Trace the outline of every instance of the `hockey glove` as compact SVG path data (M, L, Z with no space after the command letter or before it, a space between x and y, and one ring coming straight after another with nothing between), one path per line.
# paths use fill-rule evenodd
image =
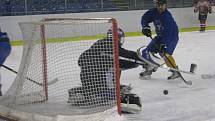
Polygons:
M197 9L194 9L194 13L197 13Z
M146 26L142 28L142 34L148 37L151 37L152 33L151 35L151 31L150 26Z
M212 12L212 10L209 10L209 14L213 13Z
M162 53L166 52L166 48L167 48L166 44L160 44L160 46L159 50L160 48L159 52Z

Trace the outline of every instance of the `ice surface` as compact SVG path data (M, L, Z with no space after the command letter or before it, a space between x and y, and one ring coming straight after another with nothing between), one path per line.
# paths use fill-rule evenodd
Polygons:
M123 71L121 75L121 84L132 84L133 90L136 93L141 97L143 105L143 110L140 114L125 115L119 116L114 114L106 119L106 121L215 121L215 79L201 79L201 74L210 73L210 74L215 72L215 67L213 64L215 61L214 49L215 47L215 41L214 39L215 31L207 31L204 33L194 32L180 33L180 40L173 56L174 56L180 69L184 70L188 70L191 63L195 63L198 65L196 75L182 74L186 79L194 81L192 86L187 86L180 80L169 80L165 79L171 74L168 71L160 69L152 75L152 80L139 80L139 74L142 70L141 66L135 69ZM22 47L13 46L11 55L9 57L6 61L5 65L13 68L18 71L22 53ZM141 36L139 37L127 37L125 42L124 47L128 49L135 50L143 45L146 45L151 39ZM2 81L3 85L3 94L9 88L14 79L17 75L3 68L1 68ZM163 90L168 90L169 94L164 96Z

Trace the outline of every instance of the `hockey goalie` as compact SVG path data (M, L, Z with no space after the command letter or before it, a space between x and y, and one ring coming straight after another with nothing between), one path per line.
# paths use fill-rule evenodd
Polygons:
M91 107L95 105L95 102L103 105L110 104L111 101L115 101L116 96L115 95L116 93L113 85L114 77L113 65L110 65L107 63L113 61L113 56L111 50L113 47L111 43L113 34L112 29L108 29L106 37L97 41L88 49L83 52L80 56L78 60L79 67L81 68L80 77L82 85L76 88L73 88L68 91L69 95L68 103L74 106L85 107ZM118 30L119 46L119 58L120 70L125 70L135 68L139 66L135 61L141 61L138 56L136 52L132 51L122 48L123 42L124 44L125 34L122 29L119 28ZM135 113L141 110L142 105L141 104L140 97L135 94L131 92L131 86L121 85L121 97L122 112L129 113ZM79 99L74 99L74 95L76 95L75 97ZM99 61L104 59L106 61ZM78 100L75 103L74 100ZM132 60L134 61L127 61Z

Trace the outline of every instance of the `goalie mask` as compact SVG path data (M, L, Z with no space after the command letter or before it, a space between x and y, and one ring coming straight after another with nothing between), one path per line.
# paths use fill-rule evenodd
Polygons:
M125 34L123 30L119 28L117 30L119 42L120 46L122 46L125 40ZM107 33L107 38L112 38L113 36L113 34L112 29L109 29Z

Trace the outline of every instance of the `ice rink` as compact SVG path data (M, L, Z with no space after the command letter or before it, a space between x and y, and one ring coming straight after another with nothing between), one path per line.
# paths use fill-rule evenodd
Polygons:
M174 56L178 65L180 69L184 70L188 70L191 63L197 64L197 70L196 75L183 74L184 78L193 82L193 86L188 86L183 83L182 80L177 79L175 80L169 80L165 79L171 74L167 70L161 69L154 73L151 80L139 80L139 73L143 70L141 66L137 68L130 70L123 71L121 75L121 84L131 84L133 88L133 92L138 94L141 98L143 106L143 110L138 114L134 114L118 116L111 116L105 120L108 121L215 121L215 78L211 79L201 79L201 74L215 74L215 67L213 64L215 61L214 49L215 47L215 38L214 40L215 31L206 31L205 33L201 33L196 31L197 32L192 32L180 33L180 39L177 47L175 51ZM16 70L18 70L20 62L22 55L22 46L13 46L12 52L4 64ZM136 51L136 49L144 45L147 45L150 40L151 39L141 36L137 37L127 37L124 45L123 46L124 48ZM4 94L10 86L16 76L17 75L3 68L1 68L1 72L3 88L2 90ZM164 96L163 90L168 90L169 94Z

